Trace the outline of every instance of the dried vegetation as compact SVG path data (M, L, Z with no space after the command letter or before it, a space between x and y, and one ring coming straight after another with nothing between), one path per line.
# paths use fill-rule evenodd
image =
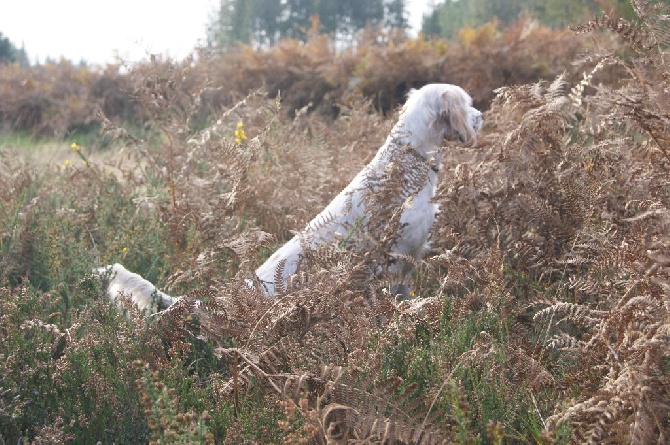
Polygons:
M118 443L151 442L436 444L441 443L667 443L670 438L670 196L670 115L667 6L635 1L640 24L603 16L574 29L598 42L565 73L544 81L499 88L485 116L486 127L474 148L447 144L437 200L443 210L434 229L431 252L417 267L414 304L393 301L387 294L391 283L373 267L384 261L392 240L394 213L383 196L372 220L378 247L362 253L328 245L308 253L295 280L272 301L243 283L266 255L321 209L371 157L388 132L393 121L373 111L374 101L353 94L337 102L338 116L333 121L301 108L287 116L279 99L255 92L224 108L204 130L194 133L189 124L201 114L210 85L190 81L189 68L155 63L137 68L135 92L155 136L152 143L102 117L105 130L142 161L121 180L107 176L97 163L44 175L5 156L0 180L2 219L0 326L0 438L15 443L20 436L35 443L114 441ZM87 272L93 264L120 261L173 293L187 297L147 323L130 307L124 318L105 302L99 285ZM250 50L232 73L261 69ZM410 192L407 185L388 180L389 196ZM232 132L241 120L248 139L237 145ZM312 69L293 61L298 71Z

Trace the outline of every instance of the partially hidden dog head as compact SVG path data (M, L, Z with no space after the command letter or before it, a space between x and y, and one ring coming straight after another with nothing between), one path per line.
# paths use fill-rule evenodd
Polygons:
M472 106L472 98L460 87L449 84L429 84L417 90L411 90L408 95L408 99L403 108L400 119L403 127L412 133L413 142L418 142L417 138L436 146L441 144L445 139L456 140L464 144L471 144L482 125L483 121L482 113Z

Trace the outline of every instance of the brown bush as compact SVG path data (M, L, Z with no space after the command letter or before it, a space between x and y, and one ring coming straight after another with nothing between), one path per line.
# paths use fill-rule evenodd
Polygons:
M304 107L332 117L353 97L368 97L375 108L385 113L392 111L403 101L408 90L432 82L454 83L464 87L473 97L476 107L487 109L497 88L553 78L564 71L572 71L571 62L585 49L584 40L577 39L572 32L551 30L525 17L501 31L495 21L477 29L464 28L454 41L415 39L410 39L396 31L363 30L351 46L342 49L337 43L312 29L306 42L287 38L268 48L255 49L244 45L219 55L199 54L199 58L178 62L156 58L168 70L185 70L182 86L205 85L199 92L199 113L190 123L192 129L200 129L223 108L231 106L251 92L263 89L273 98L280 94L284 110L291 116ZM0 123L5 130L21 130L40 136L51 135L62 137L75 130L89 128L95 121L95 110L100 108L108 119L140 128L150 118L133 95L137 87L125 72L143 68L113 65L97 70L62 62L24 69L16 65L0 65L0 90L4 98L0 106Z
M455 83L469 91L478 107L486 109L494 96L494 90L500 86L521 84L551 78L571 68L571 62L584 48L584 41L576 38L572 32L552 30L528 18L523 18L503 30L499 29L496 20L478 29L465 28L454 41L415 39L409 39L393 31L366 30L361 32L353 47L338 51L335 44L322 35L314 34L305 42L294 40L285 40L267 49L254 49L244 46L209 61L217 68L211 68L215 84L228 86L219 98L223 105L235 99L233 93L243 94L262 86L273 96L281 91L284 105L290 113L310 103L316 108L326 112L337 110L337 104L347 95L360 94L371 99L376 108L388 112L404 101L407 90L432 82Z
M5 131L15 130L28 132L35 136L49 136L64 137L74 131L80 130L87 131L87 127L97 122L96 109L100 106L110 117L127 122L141 119L134 110L135 105L128 94L130 90L127 77L120 74L118 66L109 66L101 71L96 71L84 66L76 66L64 60L58 63L51 63L24 69L17 64L0 65L0 89L3 99L0 103L0 124Z

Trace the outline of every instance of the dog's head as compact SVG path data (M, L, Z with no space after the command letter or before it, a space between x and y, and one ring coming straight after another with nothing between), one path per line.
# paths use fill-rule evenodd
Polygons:
M404 125L415 135L424 133L422 139L426 140L435 145L441 144L444 139L457 140L465 144L472 143L483 122L482 112L472 107L472 99L463 89L457 86L448 84L429 84L418 90L411 90L401 115ZM423 126L423 130L417 126Z

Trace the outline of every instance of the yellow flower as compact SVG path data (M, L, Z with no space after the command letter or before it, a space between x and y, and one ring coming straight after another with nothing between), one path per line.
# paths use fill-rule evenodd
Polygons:
M122 253L124 254L127 253L128 249L127 247L123 247L122 249Z
M236 128L234 132L235 142L237 145L241 145L243 142L247 141L247 137L242 122L238 122Z
M67 169L71 162L71 160L67 159L66 159L61 166L61 170L63 171Z
M82 149L81 148L77 143L73 142L70 146L71 149L78 152Z

